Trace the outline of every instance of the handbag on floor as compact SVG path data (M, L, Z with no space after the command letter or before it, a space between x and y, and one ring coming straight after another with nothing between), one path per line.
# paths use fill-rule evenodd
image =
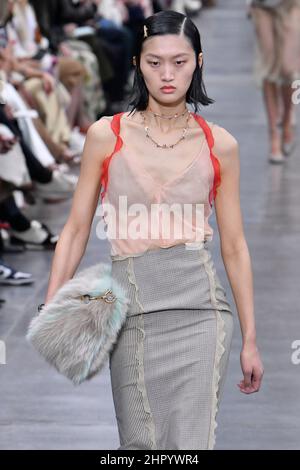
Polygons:
M251 6L257 6L265 8L275 8L279 6L285 0L252 0Z
M68 281L56 292L51 300L42 309L40 313L31 320L27 333L26 338L44 358L49 363L76 385L92 377L101 370L109 356L109 352L117 340L119 331L125 321L129 302L122 289L116 281L111 277L111 266L106 263L98 263L81 271Z

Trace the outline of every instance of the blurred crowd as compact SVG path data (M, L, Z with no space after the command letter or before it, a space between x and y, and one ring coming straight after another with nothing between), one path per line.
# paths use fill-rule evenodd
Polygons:
M36 205L55 204L72 197L78 178L78 171L86 133L91 123L105 115L111 115L123 110L132 87L134 70L132 60L138 31L147 16L165 9L172 9L192 16L198 14L202 8L214 6L216 0L0 0L0 285L25 285L35 281L31 273L22 272L5 262L5 254L36 250L54 249L58 238L46 224L36 218L31 218L29 208Z

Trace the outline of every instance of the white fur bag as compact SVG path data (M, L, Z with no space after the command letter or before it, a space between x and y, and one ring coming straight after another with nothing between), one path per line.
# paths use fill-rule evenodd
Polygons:
M102 369L117 338L120 329L125 321L129 301L120 286L111 276L111 265L104 263L99 263L81 271L68 281L56 292L51 301L46 304L38 315L31 320L26 337L42 356L61 373L71 380L76 385L92 377Z

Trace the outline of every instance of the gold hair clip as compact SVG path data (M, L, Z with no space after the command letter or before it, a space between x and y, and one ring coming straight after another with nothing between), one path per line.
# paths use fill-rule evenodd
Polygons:
M146 25L144 25L144 38L147 37L148 37L148 29Z

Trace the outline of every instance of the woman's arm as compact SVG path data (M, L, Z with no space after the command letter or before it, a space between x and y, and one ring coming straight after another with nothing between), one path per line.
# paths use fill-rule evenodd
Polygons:
M240 202L240 174L239 145L235 138L222 127L214 126L213 133L215 142L214 153L219 160L221 169L221 183L217 190L215 202L216 217L220 236L220 245L222 258L232 290L239 318L242 336L241 364L244 378L238 385L243 393L251 393L259 390L263 373L263 368L256 344L256 334L253 293L253 280L250 256L244 233Z
M100 193L100 181L102 169L102 164L106 156L113 152L115 138L110 128L109 119L103 117L91 126L88 131L81 162L80 174L73 197L71 209L56 246L50 272L48 287L45 303L49 302L57 290L67 281L72 278L85 252L90 233L91 226L98 202Z

